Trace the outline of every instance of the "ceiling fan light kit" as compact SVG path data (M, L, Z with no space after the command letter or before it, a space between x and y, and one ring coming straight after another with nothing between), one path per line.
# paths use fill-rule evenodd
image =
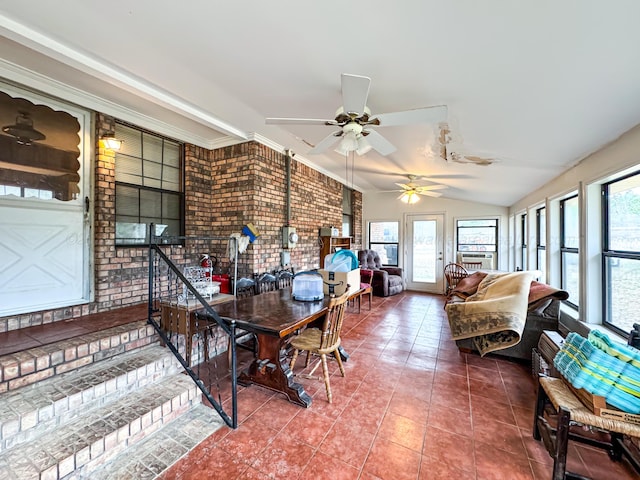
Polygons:
M409 191L402 193L398 198L404 203L409 204L413 204L417 203L420 199L419 195L414 191Z

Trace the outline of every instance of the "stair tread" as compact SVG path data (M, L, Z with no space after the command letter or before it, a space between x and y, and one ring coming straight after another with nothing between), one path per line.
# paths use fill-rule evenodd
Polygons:
M124 478L147 479L153 479L176 462L206 438L225 425L216 411L200 403L191 410L127 450L110 462L91 472L90 480L116 480ZM90 477L77 476L78 480Z
M146 385L112 402L85 412L68 423L42 435L29 443L16 446L0 454L0 473L6 468L10 468L18 478L27 478L36 473L45 471L62 462L69 462L73 465L69 470L68 466L61 470L70 472L96 458L103 452L109 450L111 444L116 445L128 441L131 424L135 424L136 420L149 415L147 423L152 426L180 408L186 409L190 400L200 401L200 397L195 393L195 384L187 375L176 374L160 380L156 383ZM138 425L132 435L140 434L144 429L144 425ZM179 397L179 405L174 404Z
M121 396L133 389L179 371L177 362L167 349L156 345L125 353L40 382L11 391L0 396L0 451L21 442L30 441L37 432L54 424L61 424L77 414L78 409L91 408Z

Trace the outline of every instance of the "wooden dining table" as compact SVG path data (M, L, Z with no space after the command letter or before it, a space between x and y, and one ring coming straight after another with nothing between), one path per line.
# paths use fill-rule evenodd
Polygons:
M238 328L254 333L257 338L257 356L247 368L242 371L238 377L238 383L244 386L256 384L284 394L291 402L308 408L311 404L312 400L301 384L294 381L285 353L286 341L294 332L325 315L328 309L329 298L317 301L305 301L293 300L290 289L284 289L244 298L239 298L213 307L221 318L229 323L234 320Z

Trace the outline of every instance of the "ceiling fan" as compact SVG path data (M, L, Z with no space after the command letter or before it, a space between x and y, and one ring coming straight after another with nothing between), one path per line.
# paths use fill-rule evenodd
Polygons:
M438 141L440 148L440 157L446 161L449 162L465 164L474 164L482 166L488 166L498 161L498 160L494 158L482 157L474 155L468 155L453 151L454 150L447 147L451 143L452 135L449 125L445 122L444 122L439 125Z
M409 182L405 183L395 183L402 189L392 190L388 192L402 192L397 198L406 203L414 204L420 199L419 195L424 195L434 197L440 197L442 194L436 190L446 189L447 185L437 184L422 186L418 185L413 181L417 179L417 175L407 175Z
M317 154L325 151L341 140L336 152L343 154L353 151L362 155L373 149L383 156L393 153L396 149L394 145L376 131L374 127L397 126L424 123L433 123L446 120L447 107L443 105L421 108L411 110L372 115L367 103L371 79L364 76L348 74L341 74L341 87L343 104L337 111L334 120L295 118L266 118L266 124L326 125L339 128L316 144L308 154Z

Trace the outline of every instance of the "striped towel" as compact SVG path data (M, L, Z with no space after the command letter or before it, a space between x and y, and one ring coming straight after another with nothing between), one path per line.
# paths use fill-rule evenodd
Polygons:
M638 414L640 410L640 368L633 363L633 352L624 352L616 347L608 346L609 350L620 351L622 356L629 359L629 363L600 349L597 345L609 345L610 340L603 334L598 335L596 345L573 331L568 335L559 351L554 359L554 366L575 388L582 388L595 395L603 396L609 404L626 412Z

